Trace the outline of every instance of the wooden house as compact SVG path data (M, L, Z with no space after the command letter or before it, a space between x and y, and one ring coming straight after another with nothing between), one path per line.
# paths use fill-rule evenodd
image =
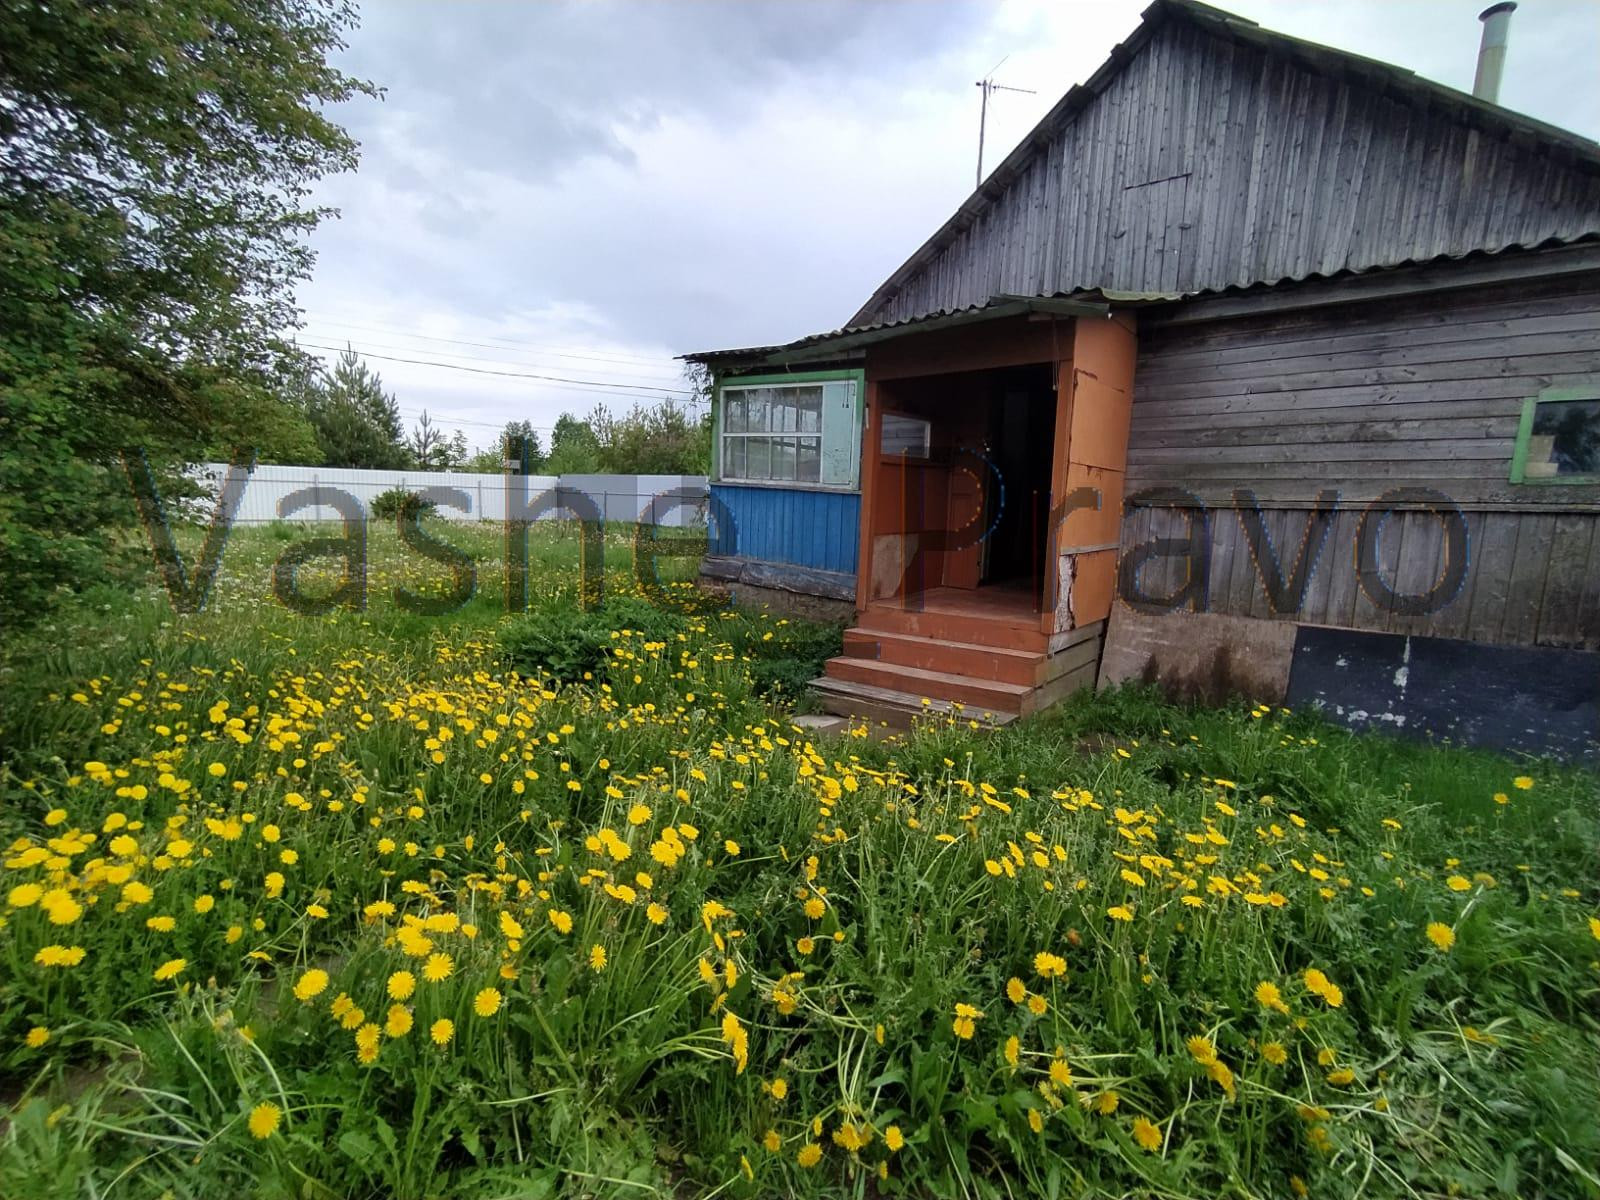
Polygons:
M780 345L694 354L717 378L712 548L703 571L738 588L848 606L855 622L816 688L830 709L876 716L956 703L1000 718L1033 711L1097 680L1152 679L1180 691L1242 693L1268 702L1317 703L1341 718L1513 747L1581 754L1595 751L1600 652L1600 145L1390 65L1288 37L1192 0L1157 0L1092 79L1069 90L1025 140L840 329Z

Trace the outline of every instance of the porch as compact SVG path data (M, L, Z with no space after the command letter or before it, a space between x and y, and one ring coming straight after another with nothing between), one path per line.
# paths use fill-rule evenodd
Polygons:
M1048 706L1095 680L1114 584L1134 356L1133 322L1127 317L1032 315L929 334L910 333L867 349L856 624L846 631L842 654L828 662L812 688L828 712L902 724L915 714L955 711L996 725Z

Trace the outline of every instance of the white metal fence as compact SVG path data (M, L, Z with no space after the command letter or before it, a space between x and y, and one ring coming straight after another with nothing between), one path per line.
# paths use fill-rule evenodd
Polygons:
M436 502L435 515L449 520L504 522L509 510L537 520L587 517L608 522L643 523L678 529L705 524L709 481L704 476L607 474L521 477L508 492L505 475L422 471L389 471L262 465L251 471L234 521L240 525L264 524L279 520L302 523L339 521L357 508L370 518L373 499L394 487L416 492L433 489ZM211 463L194 468L215 499L230 468L227 464Z

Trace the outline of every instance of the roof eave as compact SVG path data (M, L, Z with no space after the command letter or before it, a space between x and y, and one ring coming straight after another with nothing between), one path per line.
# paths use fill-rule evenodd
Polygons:
M905 337L1011 317L1108 317L1112 308L1107 300L1094 298L999 295L974 308L882 325L843 329L830 333L811 335L781 346L699 352L678 356L683 360L713 366L772 367L839 359L862 351L868 346Z

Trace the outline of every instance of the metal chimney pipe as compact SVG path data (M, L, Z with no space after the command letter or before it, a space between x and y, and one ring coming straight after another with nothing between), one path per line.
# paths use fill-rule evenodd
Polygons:
M1506 52L1510 17L1518 5L1512 0L1504 0L1484 10L1479 16L1483 29L1473 89L1474 97L1497 104Z

